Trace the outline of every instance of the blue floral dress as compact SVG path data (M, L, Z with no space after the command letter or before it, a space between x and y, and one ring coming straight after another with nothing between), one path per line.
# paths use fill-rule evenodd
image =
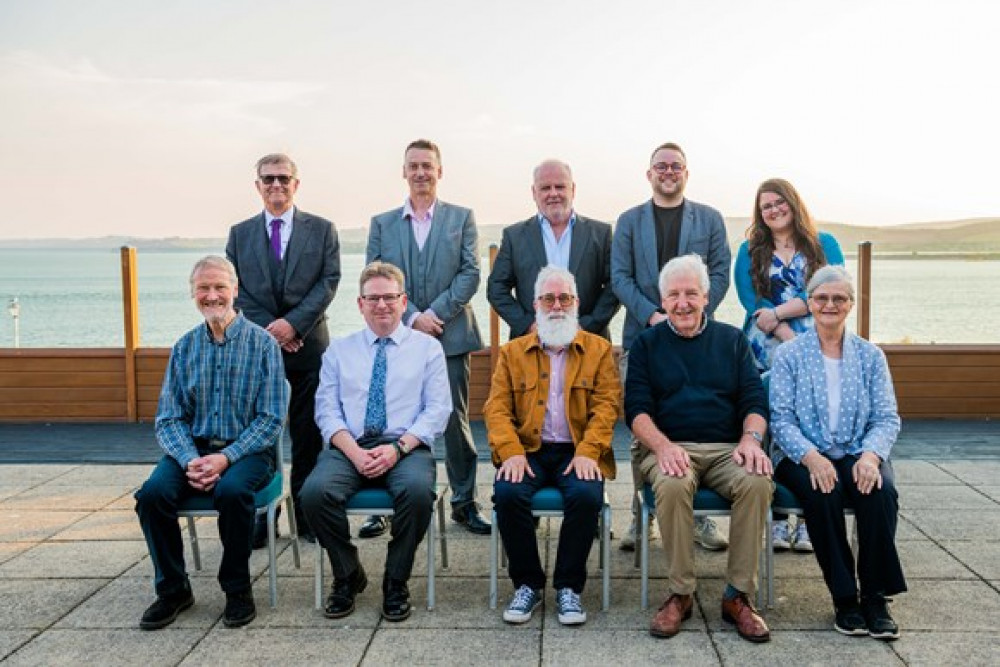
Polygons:
M777 255L773 255L769 272L769 281L770 293L765 297L776 307L792 299L801 297L805 290L807 266L807 259L797 251L786 266ZM771 370L773 351L783 342L774 335L762 332L756 325L756 319L751 316L745 321L744 332L750 343L758 369L762 373ZM799 317L784 320L797 335L813 328L813 319L810 313Z

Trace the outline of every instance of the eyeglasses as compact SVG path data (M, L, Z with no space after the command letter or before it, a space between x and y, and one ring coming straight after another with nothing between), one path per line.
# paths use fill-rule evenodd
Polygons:
M384 301L386 305L395 305L402 295L401 293L388 293L386 294L362 295L359 297L368 304L373 306L377 305L379 301Z
M558 299L559 305L565 308L571 306L576 299L576 296L568 293L561 293L557 295L549 293L538 296L538 300L547 308L551 308Z
M294 177L286 174L266 174L259 176L259 180L266 185L272 185L276 180L282 185L288 185Z
M680 174L687 167L683 163L677 162L668 163L664 162L660 162L652 165L651 169L658 174L666 174L672 172Z
M759 207L762 213L766 214L772 210L775 210L779 207L784 207L788 205L788 203L784 198L780 198L769 203L763 204Z
M820 306L825 306L831 303L839 308L842 307L851 300L850 297L839 294L831 295L822 294L818 295L814 295L809 297Z

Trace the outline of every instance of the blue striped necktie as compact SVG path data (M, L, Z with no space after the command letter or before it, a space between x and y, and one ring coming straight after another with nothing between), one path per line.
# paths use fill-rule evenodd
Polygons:
M387 369L386 347L390 338L380 338L376 340L377 348L373 364L368 400L366 408L364 431L365 437L379 436L384 432L387 426L387 419L385 401L385 396Z

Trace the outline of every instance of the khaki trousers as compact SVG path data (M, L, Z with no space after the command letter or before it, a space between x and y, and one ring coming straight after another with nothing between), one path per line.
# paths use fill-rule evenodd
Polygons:
M749 473L734 462L731 455L735 445L727 443L677 443L684 447L690 456L691 466L685 477L671 477L662 473L652 452L643 448L645 453L640 466L644 481L651 483L656 502L656 513L664 545L668 572L668 587L670 594L693 594L695 590L693 497L699 486L711 488L732 502L727 573L727 583L752 598L756 590L759 557L766 520L773 493L773 484L770 478Z

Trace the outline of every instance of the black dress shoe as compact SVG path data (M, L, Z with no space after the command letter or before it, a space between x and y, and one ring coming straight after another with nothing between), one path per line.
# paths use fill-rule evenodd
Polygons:
M368 581L363 567L359 563L358 568L347 578L335 579L331 592L326 601L324 608L324 615L328 618L334 619L349 616L355 609L355 597L366 589Z
M141 618L139 626L144 630L154 630L163 628L174 622L181 611L188 609L194 604L192 589L188 588L182 592L165 596L158 596L157 600L149 607L145 611Z
M479 535L489 535L491 532L491 524L484 519L480 514L478 507L474 504L470 504L460 508L453 509L452 514L452 520L464 526L469 532Z
M385 533L389 526L390 517L386 516L372 515L367 518L360 528L358 536L365 539L377 537Z
M256 610L252 591L250 588L240 592L226 594L227 600L223 616L223 622L226 628L237 628L246 625L255 619L256 615Z
M268 542L267 517L266 513L257 515L254 526L253 539L252 546L254 550L266 547ZM278 518L280 518L281 508L279 507L276 512L275 527L275 534L276 538L280 536Z
M409 591L405 581L386 578L383 582L383 594L382 617L388 621L395 622L406 620L411 615L412 609L409 600Z

